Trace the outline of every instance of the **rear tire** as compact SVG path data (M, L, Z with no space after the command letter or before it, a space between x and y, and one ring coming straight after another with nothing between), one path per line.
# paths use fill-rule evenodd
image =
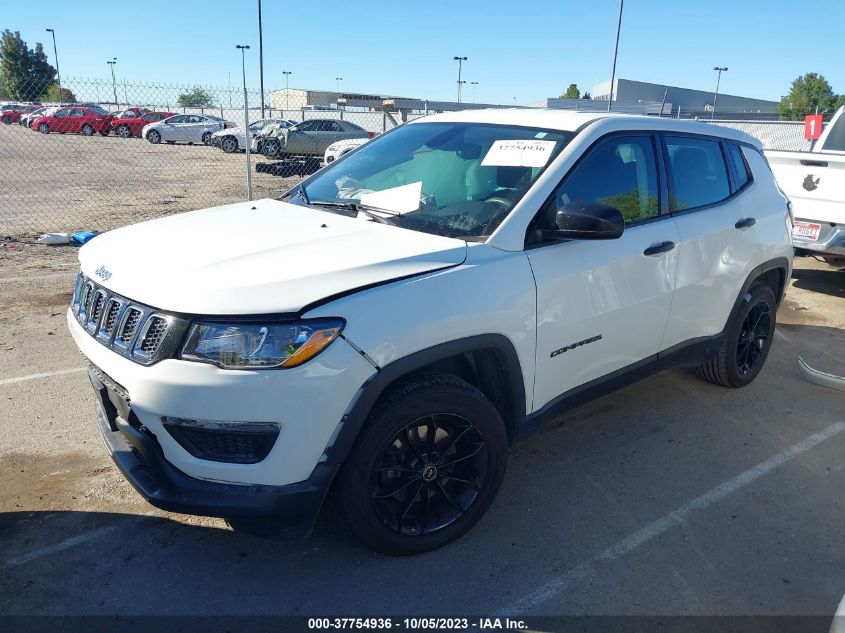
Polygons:
M212 133L210 132L206 132L201 135L201 140L204 145L209 145L211 142Z
M374 408L341 473L339 485L340 506L352 532L369 548L385 554L408 555L430 551L450 543L470 530L489 508L503 480L507 461L507 437L501 416L490 400L477 389L455 376L444 374L428 374L410 378L392 389Z
M10 116L6 115L4 115L1 120L3 121L1 122L7 125L11 124L12 120Z
M91 136L94 134L94 130L92 126L88 124L84 124L81 129L82 134L86 136Z
M120 125L116 131L117 136L125 139L132 137L131 129L126 125Z
M775 329L776 300L772 289L767 285L755 282L742 298L739 310L726 329L724 338L716 355L701 365L703 377L710 382L726 387L737 388L743 387L751 383L761 371L771 347Z

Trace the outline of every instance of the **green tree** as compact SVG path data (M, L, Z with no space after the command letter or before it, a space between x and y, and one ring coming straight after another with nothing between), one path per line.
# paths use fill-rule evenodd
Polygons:
M576 83L571 83L564 94L560 95L560 98L565 99L580 99L580 92Z
M49 87L56 75L56 70L48 62L41 43L36 43L35 50L28 48L27 43L21 39L19 32L4 30L0 39L0 74L4 81L4 88L10 98L21 101L34 101Z
M843 106L845 106L845 95L838 95L835 102L834 107L837 109Z
M834 109L837 99L829 83L822 74L814 73L807 73L792 82L789 94L783 97L778 105L779 114L782 119L797 120L802 119L806 114L815 112L817 107L820 112Z
M179 105L183 107L208 107L213 106L213 96L201 88L197 87L188 92L181 94L178 98Z
M60 96L58 84L54 83L49 86L47 91L40 97L40 100L45 102L76 103L77 99L74 93L69 88L62 87Z
M581 99L586 100L591 100L592 98L590 92L585 92L581 97Z

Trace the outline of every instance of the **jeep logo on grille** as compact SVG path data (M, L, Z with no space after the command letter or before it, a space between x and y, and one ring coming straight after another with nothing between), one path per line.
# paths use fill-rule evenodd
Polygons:
M102 266L96 270L95 274L104 281L107 281L112 275L112 273Z

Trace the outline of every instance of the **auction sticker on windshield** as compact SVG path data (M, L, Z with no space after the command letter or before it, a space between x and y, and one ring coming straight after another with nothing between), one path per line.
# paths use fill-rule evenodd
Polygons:
M482 166L544 167L552 155L552 153L557 141L537 140L496 140L492 145L482 161Z
M794 237L799 237L811 241L817 241L820 233L821 225L817 223L813 223L801 221L794 221L792 233Z

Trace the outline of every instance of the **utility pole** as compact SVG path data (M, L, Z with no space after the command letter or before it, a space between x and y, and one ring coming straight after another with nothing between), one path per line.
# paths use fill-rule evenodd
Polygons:
M242 69L243 85L244 107L244 126L246 161L247 191L247 200L251 202L252 198L251 160L251 142L249 130L248 103L248 96L245 75L245 50L249 49L250 45L236 45L236 48L240 50L242 54Z
M462 62L469 59L465 56L453 56L453 60L458 61L458 66L457 93L457 103L461 103L461 87L462 83L461 78Z
M54 56L56 63L56 68L58 81L59 93L59 98L58 100L60 104L63 102L62 94L61 77L59 67L59 62L57 52L55 33L54 29L48 28L45 32L51 32L54 46Z
M619 41L620 37L622 17L624 0L620 0L618 18L616 40L613 59L612 72L610 87L610 94L608 104L608 111L611 111L614 92L615 77L617 61Z
M265 118L264 76L263 67L263 41L262 18L262 4L261 0L258 0L258 19L259 41L259 56L260 78L261 108L261 119Z
M118 58L114 57L112 61L107 61L111 68L112 79L113 85L113 93L115 106L116 108L118 104L118 100L116 90L115 67Z
M713 120L715 116L717 99L719 90L720 80L722 72L728 71L728 67L717 67L719 66L713 68L714 71L718 71L716 88L714 94L713 108L711 112L711 120Z
M285 75L285 110L287 111L289 108L289 77L292 73L292 71L282 71L282 74Z

